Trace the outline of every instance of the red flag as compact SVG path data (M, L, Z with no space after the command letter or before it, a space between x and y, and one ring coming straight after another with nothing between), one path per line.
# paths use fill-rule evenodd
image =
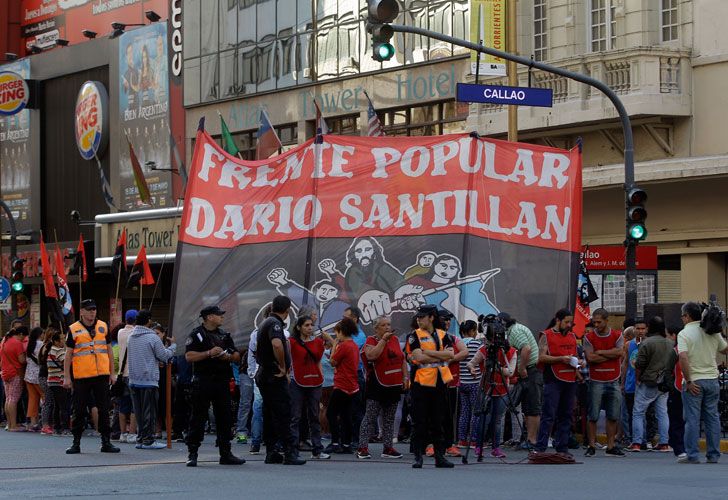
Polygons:
M112 261L112 274L116 277L118 281L123 282L122 280L126 280L126 228L124 228L119 236Z
M151 197L148 185L140 164L130 140L127 135L128 146L129 144L130 160L136 185L142 202L150 205Z
M155 283L148 261L144 245L142 245L135 261L126 287L132 287L138 285L150 285Z
M83 237L84 236L80 235L80 239L77 251L76 261L78 268L81 272L81 278L82 282L86 282L88 276L86 262L85 247Z
M65 282L67 281L67 276L66 276L64 259L60 248L56 242L55 253L55 259L56 275Z
M44 286L45 296L51 298L59 298L54 283L53 275L48 254L42 238L40 242L41 255L42 277Z

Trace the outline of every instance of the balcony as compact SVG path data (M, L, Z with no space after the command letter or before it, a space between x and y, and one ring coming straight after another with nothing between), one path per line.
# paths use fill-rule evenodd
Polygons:
M619 95L631 117L670 116L675 117L691 115L691 66L689 50L664 47L639 47L599 53L590 53L548 62L553 65L590 76L606 83ZM609 100L597 90L575 81L554 74L533 70L531 74L531 86L553 89L553 108L519 107L518 126L521 131L533 131L555 127L563 127L617 120L619 115ZM507 111L504 105L471 104L468 126L486 135L499 135L507 132ZM529 76L528 68L519 66L518 78L520 86L528 86ZM480 83L507 85L507 77L481 77ZM474 82L472 75L469 81Z

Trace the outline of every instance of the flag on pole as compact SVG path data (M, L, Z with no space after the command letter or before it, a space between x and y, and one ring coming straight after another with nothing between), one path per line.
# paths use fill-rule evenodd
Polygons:
M313 100L316 111L316 135L322 135L329 134L329 129L318 105L317 101L315 99Z
M578 338L581 338L584 334L586 324L591 320L590 308L589 304L599 298L589 277L588 271L583 259L580 264L580 268L577 283L576 310L574 316L574 322L573 331Z
M144 245L142 245L134 263L132 270L131 270L127 284L127 288L139 285L150 285L155 283L148 261Z
M84 240L82 234L80 236L79 244L77 248L76 258L74 264L74 268L76 271L80 270L81 274L81 281L86 282L88 277L86 261L85 248Z
M135 183L139 192L141 201L146 204L150 204L151 200L151 197L148 185L140 164L128 135L127 136L127 140L129 147L130 157Z
M169 132L170 134L170 143L172 150L174 163L176 164L176 167L182 181L183 186L183 192L185 189L188 181L188 177L186 169L183 161L176 141L170 128Z
M56 242L55 253L55 258L56 274L58 285L58 302L64 318L73 312L73 305L69 287L67 281L64 258L60 248Z
M261 109L260 114L260 123L257 135L256 160L266 159L283 146L275 130L272 126L265 110Z
M111 188L103 170L101 163L97 156L95 157L97 164L97 168L99 173L103 197L105 202L109 208L113 209L117 209L111 192Z
M44 242L41 237L40 246L41 256L42 278L44 287L45 297L52 298L58 299L58 295L55 286L50 261Z
M368 130L366 135L372 137L381 136L385 136L381 123L370 98L366 92L364 92L368 102L367 114L368 120Z
M119 282L126 279L126 228L124 228L119 236L112 261L112 272L114 277L118 277Z
M239 156L239 150L236 145L232 136L224 119L220 113L218 112L220 116L221 126L221 136L223 149L229 154L233 156Z

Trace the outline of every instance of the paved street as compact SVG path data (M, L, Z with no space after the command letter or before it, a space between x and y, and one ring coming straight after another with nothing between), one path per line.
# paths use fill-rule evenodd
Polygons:
M537 466L515 463L525 458L525 453L510 452L506 464L490 457L483 464L459 465L452 471L434 469L431 464L419 472L410 468L410 455L399 461L365 460L339 456L330 461L310 462L303 467L265 466L262 455L249 456L247 445L234 445L234 451L248 459L248 463L240 467L221 466L216 463L216 449L208 443L201 450L201 464L196 470L183 466L186 453L183 445L175 443L172 450L148 451L136 450L132 445L122 445L122 453L115 455L99 454L97 438L83 438L81 456L66 456L63 452L71 439L24 434L13 434L0 431L0 497L68 497L89 498L110 495L122 498L145 496L152 498L283 498L299 500L310 498L377 498L494 498L498 497L589 500L597 498L684 499L724 498L728 487L728 459L717 465L676 465L672 454L651 453L631 454L623 459L607 458L601 454L581 464L566 466ZM378 457L380 444L371 447Z

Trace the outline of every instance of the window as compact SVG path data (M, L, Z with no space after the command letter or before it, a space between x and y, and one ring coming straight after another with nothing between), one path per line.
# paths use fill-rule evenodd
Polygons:
M534 0L534 59L537 61L545 61L547 57L547 36L546 13L546 0Z
M661 0L661 34L663 42L670 41L674 41L678 39L678 13L677 0Z
M597 52L604 51L615 48L616 44L616 21L614 0L591 0L589 16L590 22L590 36L591 52Z

